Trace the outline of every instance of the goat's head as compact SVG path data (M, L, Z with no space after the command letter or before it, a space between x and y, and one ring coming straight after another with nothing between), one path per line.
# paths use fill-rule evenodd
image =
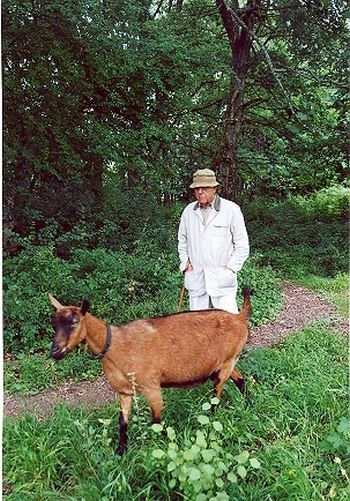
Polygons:
M86 335L85 315L86 315L89 306L88 301L84 300L81 308L74 306L63 306L54 298L49 293L49 298L56 311L53 318L53 322L55 330L55 335L52 344L50 354L54 359L59 360L63 358L76 346L85 339Z

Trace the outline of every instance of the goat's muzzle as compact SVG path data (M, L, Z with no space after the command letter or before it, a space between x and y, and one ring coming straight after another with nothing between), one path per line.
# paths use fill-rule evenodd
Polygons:
M54 343L53 343L51 348L50 355L50 356L56 360L58 360L62 359L67 355L69 351L67 347L62 348L58 345Z

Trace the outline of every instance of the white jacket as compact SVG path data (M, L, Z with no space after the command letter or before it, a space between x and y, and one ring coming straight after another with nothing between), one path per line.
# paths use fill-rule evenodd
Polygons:
M213 206L210 211L207 223L205 225L198 202L190 203L184 210L181 217L178 234L178 249L180 260L180 270L184 272L188 259L192 263L193 271L185 272L185 285L191 296L199 296L205 293L214 297L235 294L237 287L237 272L241 269L249 254L249 242L242 212L237 204L216 195Z

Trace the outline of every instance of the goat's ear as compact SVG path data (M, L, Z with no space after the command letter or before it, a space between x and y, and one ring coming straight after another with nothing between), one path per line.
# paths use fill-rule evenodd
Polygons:
M81 307L81 312L84 317L87 312L88 312L89 308L89 301L85 300L84 299Z
M62 306L50 293L48 294L50 301L55 308L55 309L59 310L65 307L63 306Z

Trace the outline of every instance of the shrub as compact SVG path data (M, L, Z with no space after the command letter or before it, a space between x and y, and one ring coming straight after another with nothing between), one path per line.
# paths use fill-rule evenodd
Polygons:
M139 318L175 312L183 278L178 270L178 260L175 253L154 252L153 242L148 246L144 241L133 255L123 251L115 252L99 249L90 250L86 249L74 250L69 262L55 256L52 247L31 246L14 258L8 258L4 264L4 297L5 351L25 350L31 352L48 347L53 333L49 320L52 314L52 309L47 296L50 291L63 305L80 304L85 297L90 301L92 313L110 323L119 324ZM239 288L248 283L255 291L252 301L254 305L252 321L256 325L276 315L282 305L276 275L271 268L260 266L261 256L252 257L245 266L239 276Z
M47 345L52 329L49 320L52 314L52 308L47 297L49 291L64 304L80 304L85 297L90 300L93 313L109 322L120 323L142 316L154 315L164 312L165 302L169 311L175 311L177 298L181 282L181 276L175 272L174 260L163 254L147 260L140 254L131 255L124 252L115 253L101 249L75 251L70 262L65 261L54 255L52 248L38 247L33 246L16 257L7 259L5 263L4 298L5 351L23 349L32 352Z
M48 335L51 331L50 319L53 311L46 296L49 291L64 290L71 290L75 283L74 272L74 263L64 262L54 255L51 248L31 246L14 258L9 258L4 261L4 300L3 304L4 314L4 345L5 351L15 351L19 348L27 350L31 352L46 345Z
M317 216L317 218L321 218L333 220L334 218L347 220L349 212L350 198L350 189L340 185L335 185L317 191L307 198L299 196L295 197L296 203L308 214L312 216Z
M260 264L269 264L287 277L298 278L310 274L329 276L333 276L340 272L346 272L348 268L348 248L343 243L348 240L348 226L346 222L349 194L350 190L340 187L323 190L308 197L291 197L286 200L258 199L246 205L244 210L253 251L258 251L263 257Z

